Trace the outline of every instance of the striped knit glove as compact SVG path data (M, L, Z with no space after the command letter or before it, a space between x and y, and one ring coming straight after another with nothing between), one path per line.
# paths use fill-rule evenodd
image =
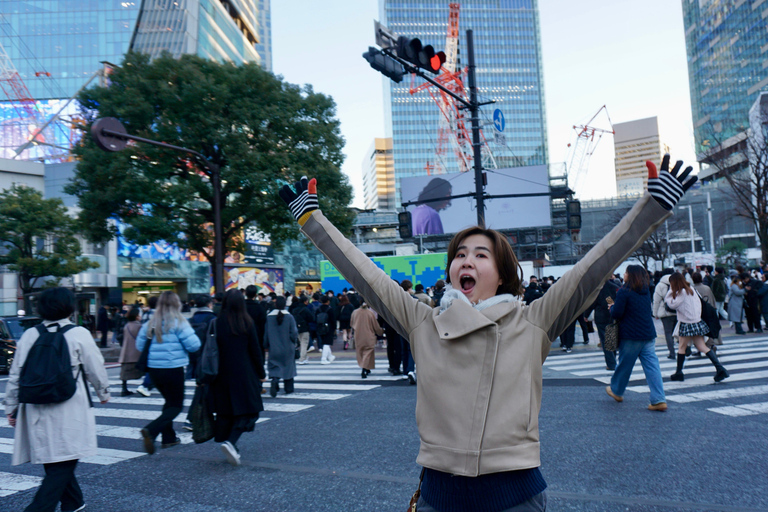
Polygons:
M295 193L289 185L284 185L279 193L280 197L284 200L289 207L294 217L302 227L308 219L313 211L319 209L316 190L316 179L314 178L308 181L307 177L303 176L300 181L294 183Z
M645 162L649 172L648 187L648 191L659 204L664 208L671 211L684 194L698 179L696 176L689 176L692 170L692 166L688 166L678 177L678 173L684 162L678 160L670 172L669 167L670 155L665 153L661 165L661 172L657 171L656 165L649 160Z

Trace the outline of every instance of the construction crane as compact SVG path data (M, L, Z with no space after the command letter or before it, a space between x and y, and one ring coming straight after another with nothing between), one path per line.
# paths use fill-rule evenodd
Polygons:
M444 174L446 170L442 160L447 151L447 147L451 146L461 173L473 169L473 151L470 134L466 126L464 110L458 108L455 99L444 92L435 88L428 81L415 87L415 76L413 74L409 94L413 95L423 90L427 91L441 112L437 141L435 149L435 162L427 162L425 169L428 175L437 174ZM466 98L467 94L463 80L467 70L456 70L459 39L459 21L460 3L450 3L445 49L446 61L435 81L455 94ZM483 162L484 167L497 167L484 136L481 131Z
M576 141L572 144L568 144L570 151L570 157L567 172L568 182L571 189L576 191L587 173L590 159L603 135L607 133L614 134L613 126L606 107L604 104L591 119L584 125L574 125L573 128L576 133ZM600 114L604 111L609 123L610 130L595 127L591 125Z

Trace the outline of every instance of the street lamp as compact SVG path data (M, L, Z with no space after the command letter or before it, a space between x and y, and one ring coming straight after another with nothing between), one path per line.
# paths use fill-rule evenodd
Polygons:
M214 220L214 284L215 292L224 292L223 273L223 245L221 215L221 178L219 165L206 159L203 155L196 151L186 148L172 145L128 134L120 121L111 117L107 117L96 120L91 128L91 134L95 142L100 149L110 152L122 151L126 147L128 139L190 154L197 157L210 173L213 192L213 199L212 204Z
M679 206L679 209L688 209L689 215L690 241L691 240L692 263L692 267L695 271L696 266L695 263L696 253L695 248L694 231L692 213L692 205L685 205L683 206Z

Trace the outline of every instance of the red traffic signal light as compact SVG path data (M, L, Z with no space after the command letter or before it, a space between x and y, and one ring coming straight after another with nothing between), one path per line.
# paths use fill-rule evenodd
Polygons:
M439 73L441 67L446 60L445 52L435 52L433 46L429 45L424 46L418 38L411 39L401 35L398 39L396 49L397 56L419 67L436 74Z

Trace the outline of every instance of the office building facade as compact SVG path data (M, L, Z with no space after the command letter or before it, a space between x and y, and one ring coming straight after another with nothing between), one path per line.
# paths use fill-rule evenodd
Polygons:
M768 15L768 4L762 0L713 1L709 0L682 0L689 75L689 79L696 151L702 161L706 153L734 138L749 126L748 114L759 93L768 90L768 33L765 26Z
M363 189L365 209L395 210L395 180L392 138L375 138L368 150L362 164Z
M617 197L632 197L642 195L647 186L647 168L645 164L646 159L657 163L669 149L661 143L657 117L649 118L614 124L615 172L617 192Z
M538 8L536 0L467 0L460 3L457 70L467 67L466 29L473 29L478 91L480 101L492 100L497 103L481 107L481 124L498 168L543 164L547 164L547 138ZM396 180L396 202L400 204L399 182L400 178L426 175L428 165L439 168L447 173L459 172L460 168L452 149L436 157L441 112L426 90L410 95L411 78L407 75L399 85L386 79L384 87L386 134L392 137ZM413 0L379 0L381 22L396 34L421 39L424 44L431 44L438 50L445 49L449 16L448 2ZM505 143L494 143L493 111L500 109L506 118ZM464 122L469 126L469 114Z

